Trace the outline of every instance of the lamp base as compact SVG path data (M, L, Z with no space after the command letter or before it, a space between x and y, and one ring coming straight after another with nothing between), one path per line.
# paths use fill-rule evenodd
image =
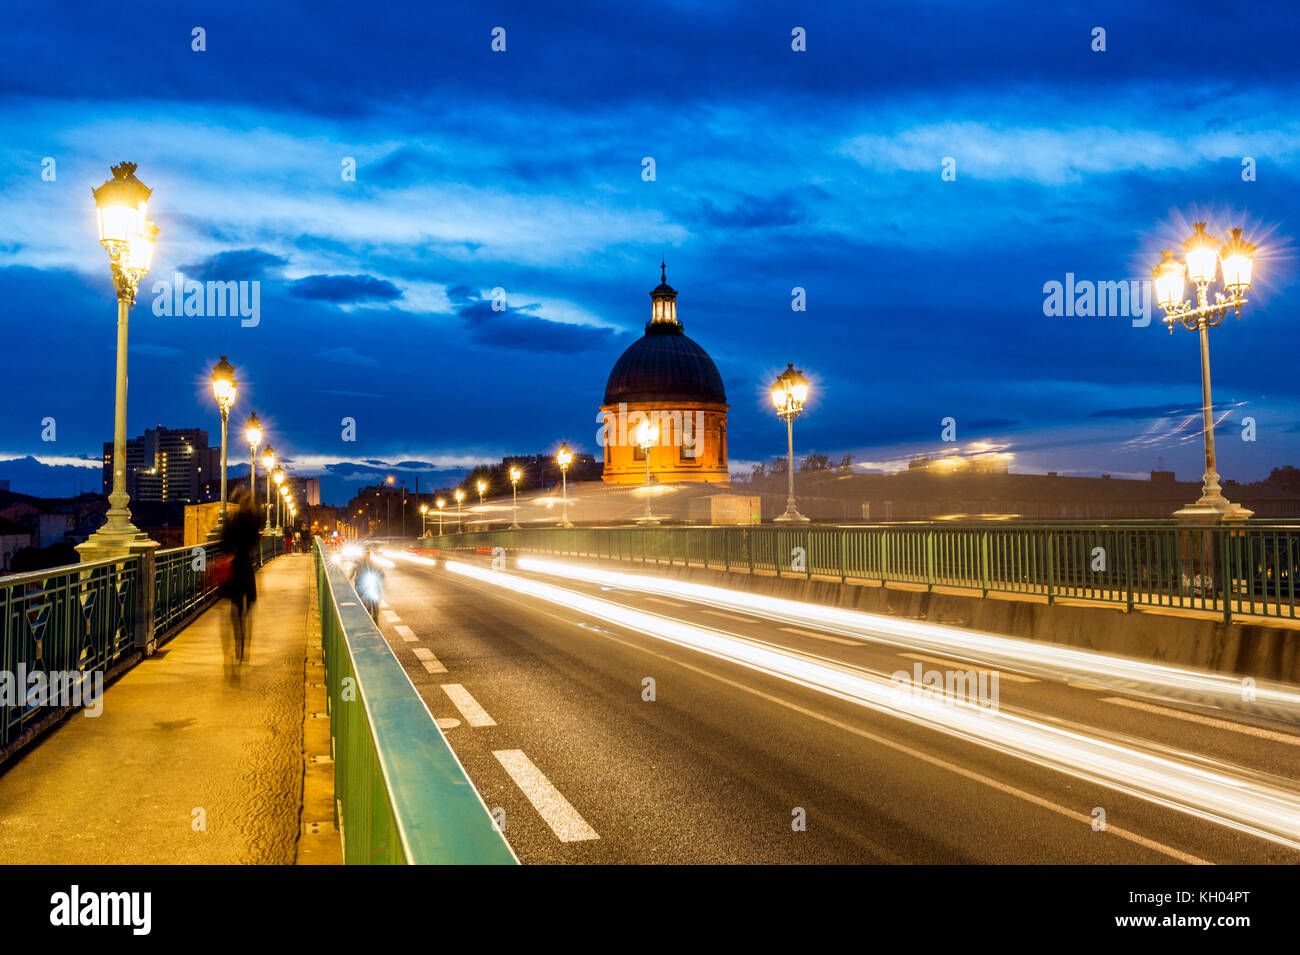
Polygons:
M514 531L521 530L523 529L518 523L513 523L506 529Z
M143 532L129 524L124 528L115 528L110 531L100 530L95 532L84 542L75 546L82 562L120 558L133 554L158 548L159 543L151 539Z
M785 513L773 519L774 523L810 523L810 519L800 513L791 505Z
M1211 525L1226 522L1244 521L1253 516L1254 512L1221 497L1216 500L1208 501L1204 498L1175 512L1173 516L1180 523L1194 525Z
M661 523L661 518L651 515L646 515L636 519L636 524L641 525L657 525Z

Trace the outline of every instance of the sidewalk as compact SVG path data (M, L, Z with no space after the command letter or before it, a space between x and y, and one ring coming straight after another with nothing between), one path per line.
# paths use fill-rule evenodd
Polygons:
M223 600L210 608L150 658L141 662L105 691L102 715L92 719L76 713L0 776L0 864L245 863L293 864L302 802L304 673L312 568L311 556L291 554L276 559L260 572L250 651L238 673L223 656L223 640L229 640L230 603Z

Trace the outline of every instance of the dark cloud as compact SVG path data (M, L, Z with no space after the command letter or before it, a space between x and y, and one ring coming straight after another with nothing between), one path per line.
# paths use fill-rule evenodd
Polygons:
M466 285L456 285L448 288L447 293L471 341L481 346L529 352L564 353L577 353L614 348L622 332L618 330L550 321L532 314L539 307L535 304L494 310L492 301L481 297Z
M367 275L311 275L292 283L289 290L291 295L299 298L337 303L382 302L397 300L402 297L402 292L392 282Z
M199 263L181 266L180 270L187 278L199 281L241 281L261 280L275 276L289 260L257 248L249 248L222 252Z

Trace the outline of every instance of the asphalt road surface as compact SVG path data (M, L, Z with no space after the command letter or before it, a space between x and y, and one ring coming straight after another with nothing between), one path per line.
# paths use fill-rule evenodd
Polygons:
M380 627L523 863L1061 863L1065 864L1298 863L1300 853L1289 840L1211 818L1126 786L1108 786L990 742L883 711L798 678L799 666L830 667L847 678L900 671L969 669L973 664L849 637L813 623L798 625L657 595L519 571L512 560L504 577L544 582L576 596L567 600L545 599L450 570L444 560L420 563L391 551ZM999 666L998 715L1025 721L1032 733L1056 733L1097 746L1176 763L1194 775L1181 791L1197 790L1196 772L1224 773L1253 801L1257 784L1275 801L1257 810L1291 827L1300 811L1300 732L1293 726L1152 701L1147 695ZM586 610L583 598L652 615L666 628L679 623L747 652L778 653L791 672L772 673L646 632ZM486 560L460 557L462 565L487 570Z

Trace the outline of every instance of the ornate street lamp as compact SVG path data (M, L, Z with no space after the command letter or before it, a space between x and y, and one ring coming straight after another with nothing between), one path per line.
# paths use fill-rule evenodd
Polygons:
M460 533L463 531L462 522L462 514L461 505L465 495L463 488L456 488L454 495L457 505L457 532Z
M794 484L793 422L800 414L808 395L809 383L801 371L794 369L793 364L788 364L787 369L779 375L771 387L771 393L774 405L779 417L787 423L788 439L788 498L786 512L775 518L776 522L807 523L809 519L798 512L795 499Z
M268 444L261 458L266 474L266 506L267 512L265 526L262 533L268 537L273 535L271 511L272 505L272 471L275 466L276 459L274 449Z
M126 485L126 422L128 335L130 309L135 303L139 282L149 270L158 229L147 217L147 205L152 191L135 177L136 163L123 162L112 168L113 178L92 192L96 205L99 240L108 253L118 303L117 320L113 469L113 482L105 523L86 541L77 547L84 561L124 555L133 549L156 547L132 522Z
M1175 512L1175 518L1190 523L1213 523L1248 519L1254 512L1229 501L1222 495L1215 452L1213 407L1211 393L1208 329L1219 325L1229 311L1234 311L1238 320L1247 301L1243 294L1250 288L1255 246L1243 239L1241 228L1232 228L1230 240L1219 249L1219 241L1205 231L1206 223L1195 223L1193 234L1184 242L1185 264L1174 260L1171 250L1164 250L1162 261L1152 270L1158 303L1163 310L1171 334L1179 322L1199 334L1201 365L1205 469L1202 495L1196 502ZM1209 290L1218 273L1221 262L1224 292L1215 292L1215 302L1209 302ZM1184 299L1185 278L1190 278L1196 288L1197 300L1195 306Z
M286 492L283 486L285 478L285 473L282 466L277 466L274 470L272 477L277 488L281 492L281 496ZM280 504L281 498L277 498L276 503L274 534L278 536L282 529L280 521Z
M423 503L420 505L421 519L421 537L424 537L427 533L427 519L428 505Z
M254 411L246 423L245 435L251 450L251 462L249 486L251 504L254 510L256 509L256 473L257 451L261 444L263 435L259 419Z
M485 481L479 479L476 486L478 494L480 498L480 505L482 508L484 501L484 494L487 488Z
M227 519L227 474L228 422L229 412L236 398L237 388L234 376L234 369L223 354L218 364L214 367L211 379L214 397L219 406L221 417L220 508L217 524L209 531L208 540L219 540Z
M437 498L435 502L438 511L439 529L439 536L441 537L443 533L442 513L446 503L445 499L441 498Z
M521 529L518 520L517 487L522 474L520 468L513 466L509 469L509 474L512 485L513 499L513 514L512 523L509 528L511 530L517 530Z
M566 444L563 444L555 458L562 472L562 498L563 502L562 519L559 526L568 528L574 526L567 518L567 469L572 460L572 453Z
M643 421L638 427L636 434L637 445L642 449L646 464L645 473L645 512L643 516L637 519L637 523L643 525L656 525L660 523L660 519L652 515L651 504L650 448L658 444L659 436L658 428L652 428L648 421Z

